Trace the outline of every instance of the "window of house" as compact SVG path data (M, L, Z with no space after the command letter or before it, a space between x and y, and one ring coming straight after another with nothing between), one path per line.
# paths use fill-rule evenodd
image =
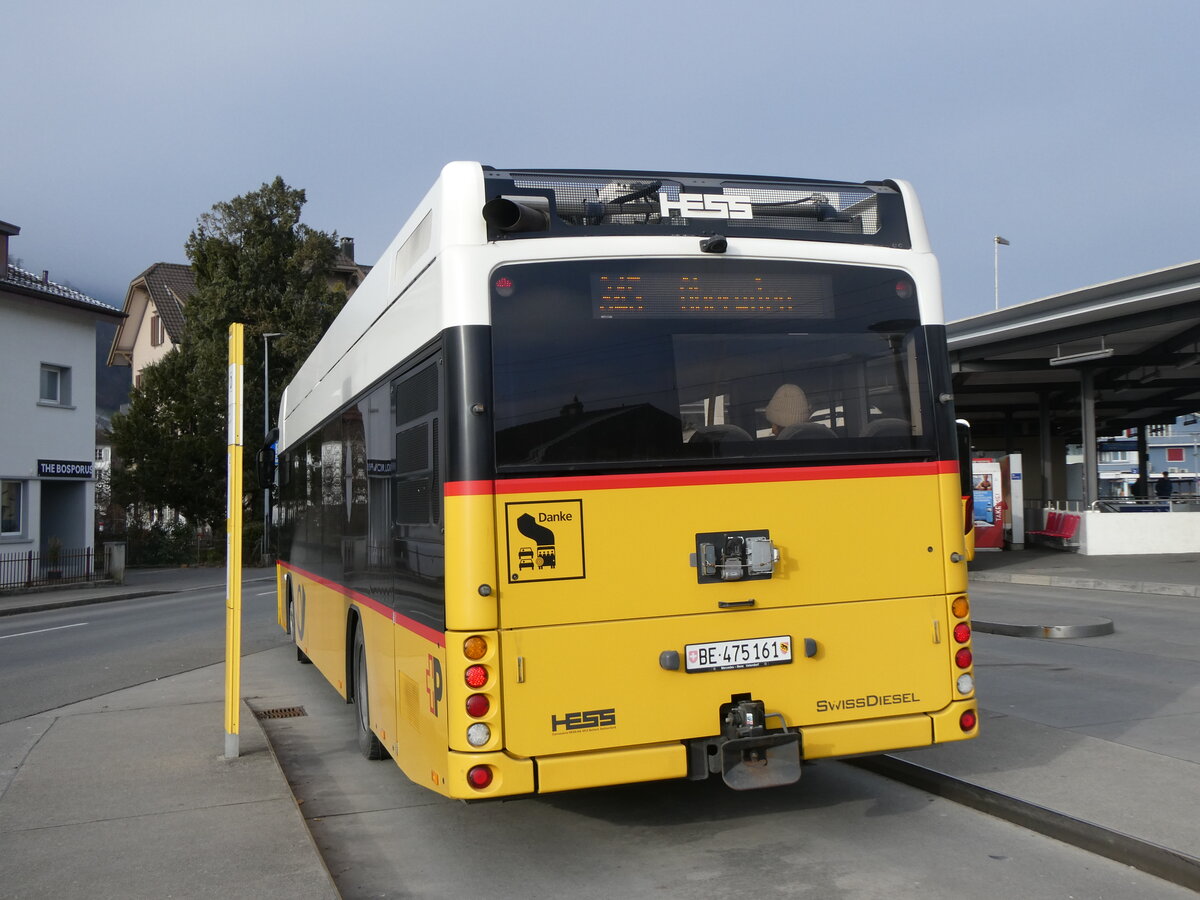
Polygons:
M56 405L69 406L71 401L70 392L70 368L46 364L41 365L39 400L43 403Z
M151 346L160 346L164 342L165 332L161 318L156 314L151 317L150 328Z
M13 536L20 535L23 530L23 482L12 480L2 480L0 484L0 536Z

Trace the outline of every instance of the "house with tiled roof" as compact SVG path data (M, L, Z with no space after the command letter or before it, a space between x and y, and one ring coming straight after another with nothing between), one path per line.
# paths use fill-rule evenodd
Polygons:
M131 366L134 386L140 386L142 369L157 362L181 340L185 324L184 307L196 289L195 275L190 265L160 262L151 266L130 282L123 307L126 317L115 336L108 357L108 366ZM351 295L371 268L355 263L353 238L342 238L330 281L331 285L340 284Z
M36 274L10 263L9 242L21 232L18 226L0 221L0 382L5 388L0 394L0 588L36 580L48 570L51 547L85 554L93 548L96 363L96 324L123 319L122 312L73 288L51 281L47 271ZM21 562L20 571L11 571L14 558Z
M352 294L373 267L364 265L355 261L355 243L352 237L341 237L339 245L339 251L334 263L333 272L330 282L331 286L340 283L345 287L348 296Z
M183 308L195 290L195 275L190 265L160 262L154 264L132 280L128 288L123 308L126 316L115 336L108 357L108 366L132 366L134 386L140 385L142 369L157 362L181 340L185 322Z

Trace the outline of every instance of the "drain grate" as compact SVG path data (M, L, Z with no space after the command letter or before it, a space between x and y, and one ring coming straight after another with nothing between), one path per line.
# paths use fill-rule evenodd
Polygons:
M255 710L255 717L260 720L265 719L278 719L305 716L308 715L302 706L289 707L261 710Z

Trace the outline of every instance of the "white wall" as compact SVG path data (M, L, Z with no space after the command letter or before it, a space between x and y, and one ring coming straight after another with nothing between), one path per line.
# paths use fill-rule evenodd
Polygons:
M1081 522L1080 553L1087 555L1113 555L1195 553L1200 546L1200 512L1138 513L1120 513L1085 511Z
M26 481L24 501L25 529L21 539L4 539L0 551L9 552L37 546L41 530L41 482L37 475L37 459L93 461L95 446L95 314L31 297L0 293L0 477ZM70 368L70 404L67 408L39 404L41 365L45 363ZM87 482L83 517L63 539L65 545L90 546L94 519L92 482Z
M144 312L137 329L133 347L133 383L137 384L143 369L160 361L174 346L165 334L163 342L156 347L152 343L151 321L153 317L158 314L156 306L144 291L140 291L142 295L142 308Z

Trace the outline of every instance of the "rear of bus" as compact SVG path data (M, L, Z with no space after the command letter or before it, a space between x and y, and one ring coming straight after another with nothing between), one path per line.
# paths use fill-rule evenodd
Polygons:
M490 179L491 231L506 260L487 271L490 325L469 339L490 361L472 377L490 384L490 407L464 419L459 437L490 461L486 477L446 482L447 595L445 676L450 748L462 754L468 783L443 787L456 796L492 796L669 778L720 776L735 789L787 784L799 778L801 760L878 752L971 738L977 731L957 449L936 269L914 202L899 185L766 186L719 182L665 187L661 179L545 177L525 180L495 172ZM495 586L481 585L472 607L495 603L495 627L479 631L449 596L455 552L480 552L494 546ZM474 724L487 724L486 752L473 757L465 735ZM553 237L596 236L585 256L578 240L559 248Z

